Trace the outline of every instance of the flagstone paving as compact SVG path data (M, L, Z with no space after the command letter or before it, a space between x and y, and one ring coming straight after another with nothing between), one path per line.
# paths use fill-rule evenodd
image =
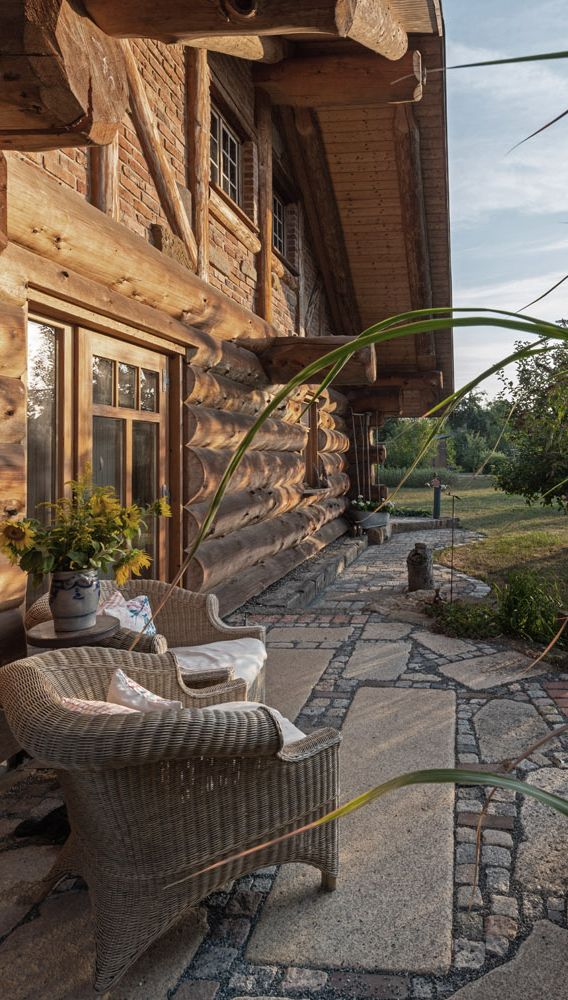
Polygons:
M153 946L112 994L112 1000L230 1000L269 997L273 1000L498 1000L568 1000L566 877L568 821L507 790L496 790L482 826L480 869L476 880L476 830L487 793L476 787L437 786L399 791L342 821L341 870L336 893L317 893L317 874L305 867L265 868L216 893ZM257 621L269 627L268 699L307 732L325 725L342 729L342 799L400 771L452 761L469 767L515 754L524 742L564 724L568 710L568 675L540 662L532 676L522 655L503 642L467 642L433 634L417 599L405 596L406 556L417 540L435 549L450 542L449 530L395 535L387 545L367 548L318 598L298 612L288 613L286 580L233 615L234 622ZM31 905L26 883L42 876L52 847L11 835L18 822L57 804L59 792L52 775L27 769L0 786L0 990L7 1000L81 1000L90 995L93 950L88 896L81 882L70 881L40 905ZM518 766L516 774L568 797L568 739L562 735L539 748ZM453 592L480 598L486 585L456 573ZM449 593L449 570L436 566L436 581ZM472 536L457 531L458 543Z

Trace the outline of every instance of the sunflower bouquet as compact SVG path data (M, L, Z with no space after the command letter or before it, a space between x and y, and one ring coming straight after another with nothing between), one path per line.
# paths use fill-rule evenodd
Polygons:
M135 545L147 528L147 521L151 517L172 515L166 499L159 499L143 508L135 504L123 507L113 487L94 486L89 471L84 476L70 483L70 495L54 502L41 505L48 515L46 524L35 518L7 519L0 522L0 550L13 564L18 565L38 583L44 575L64 571L89 569L107 571L112 567L116 581L120 586L132 575L138 575L152 563L147 552Z

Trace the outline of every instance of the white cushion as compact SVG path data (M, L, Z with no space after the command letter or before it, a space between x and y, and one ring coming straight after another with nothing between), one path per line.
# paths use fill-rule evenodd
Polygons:
M128 676L119 668L113 673L107 694L107 702L122 706L141 712L151 712L183 709L182 702L178 701L165 699L151 692Z
M274 708L270 708L271 714L276 717L280 726L283 737L283 745L287 745L304 738L305 734L300 730L289 720ZM249 711L257 709L260 707L268 707L254 702L231 702L208 706L208 709L212 709L220 711Z
M156 635L156 625L151 621L152 613L148 596L142 595L126 600L124 596L120 591L116 590L106 599L101 601L99 605L99 611L111 615L119 620L122 627L138 633L144 631L147 636Z
M249 686L255 681L267 658L267 652L263 642L254 638L238 638L194 646L174 647L171 651L175 654L179 661L183 673L200 672L207 670L216 670L229 669L231 676L244 679Z

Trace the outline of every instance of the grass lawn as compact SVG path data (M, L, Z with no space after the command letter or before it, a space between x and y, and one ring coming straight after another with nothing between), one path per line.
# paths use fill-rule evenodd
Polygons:
M558 582L568 603L568 516L552 508L529 507L521 497L511 497L493 488L491 477L483 476L476 479L464 474L454 489L461 502L456 501L456 512L464 528L481 532L487 535L485 540L456 548L454 563L456 568L492 583L504 581L511 570L521 568L535 570L547 578ZM426 488L418 489L402 489L394 502L402 508L431 508L432 491ZM442 516L451 516L452 498L442 494ZM438 553L438 561L449 565L449 551Z

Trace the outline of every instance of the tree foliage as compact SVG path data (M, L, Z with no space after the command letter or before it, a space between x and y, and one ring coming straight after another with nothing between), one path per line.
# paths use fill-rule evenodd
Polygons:
M499 487L507 493L523 495L529 504L539 501L544 505L555 504L568 511L568 346L560 344L539 357L525 358L517 363L516 382L502 378L505 393L515 400L516 404L509 431L510 455L497 471L496 478Z
M389 418L385 423L382 434L387 447L388 456L387 461L389 466L399 468L408 469L425 443L432 429L432 421L425 418ZM427 449L420 462L420 467L433 466L436 460L438 444L434 440Z

